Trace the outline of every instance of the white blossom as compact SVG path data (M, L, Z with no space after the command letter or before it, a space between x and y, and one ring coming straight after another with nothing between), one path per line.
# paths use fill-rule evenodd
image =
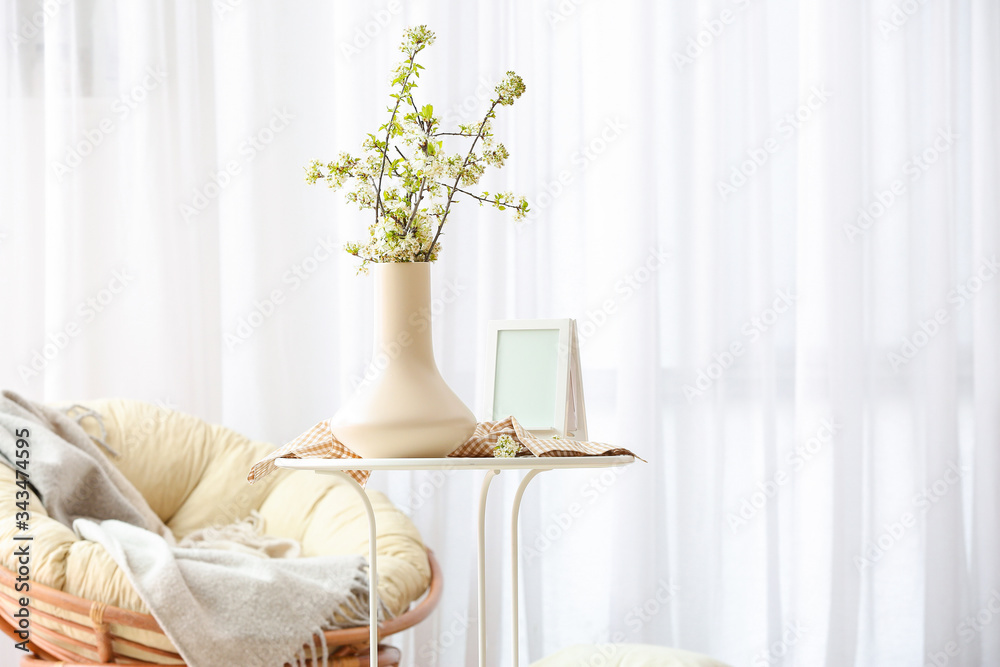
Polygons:
M497 106L509 106L526 91L523 80L513 72L508 72L499 84L482 121L458 126L457 131L444 131L431 105L418 106L412 95L423 67L416 62L417 54L436 40L435 34L424 25L406 29L400 49L407 57L390 72L390 84L394 91L388 109L389 117L385 124L364 139L361 159L342 152L335 162L312 161L306 168L306 182L325 181L330 188L339 189L350 184L345 198L360 208L373 211L374 221L369 227L369 238L364 242L346 243L345 249L362 260L361 271L371 262L435 261L441 246L442 233L457 198L468 197L501 210L512 208L518 220L528 212L528 201L509 192L476 194L468 189L477 186L487 167L502 168L510 154L505 146L495 140L492 124ZM445 148L446 138L468 142L462 152L448 153Z

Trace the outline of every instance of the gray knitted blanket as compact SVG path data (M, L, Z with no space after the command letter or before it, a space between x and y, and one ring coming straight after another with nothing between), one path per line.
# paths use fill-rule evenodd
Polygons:
M135 488L110 461L98 445L76 421L60 411L45 405L29 401L11 391L3 391L0 395L0 462L18 471L17 462L25 458L27 462L21 469L27 476L27 482L35 491L50 517L69 527L76 518L115 519L153 531L173 543L173 536ZM27 447L17 448L17 440L27 441ZM95 417L92 413L83 412L80 418ZM105 449L111 456L116 455L111 449ZM27 449L19 458L19 449Z
M100 449L106 444L96 444L77 422L58 410L28 401L12 392L0 393L0 462L18 471L17 440L26 434L29 447L28 481L51 517L74 529L81 537L101 544L122 570L187 664L193 667L236 665L243 667L276 667L310 658L314 665L326 665L327 648L321 630L367 624L368 594L367 562L362 556L334 556L307 558L266 558L265 554L295 555L297 546L264 539L242 521L230 527L210 528L190 536L178 547L172 534L137 491ZM101 419L92 413L81 416Z
M327 648L321 629L367 624L368 587L365 558L358 556L335 556L289 559L270 559L235 550L170 547L162 538L149 531L118 521L95 522L78 518L73 527L83 538L102 544L122 569L189 666L194 667L219 667L225 665L245 667L276 667L310 658L313 665L326 665ZM314 637L320 639L321 647L314 647Z

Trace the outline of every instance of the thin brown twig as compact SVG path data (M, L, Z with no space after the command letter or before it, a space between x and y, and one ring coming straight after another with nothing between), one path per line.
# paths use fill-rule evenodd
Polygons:
M418 47L409 58L409 69L401 85L401 95L397 99L387 127L385 142L382 152L382 158L380 168L380 174L376 190L375 222L378 223L378 212L380 207L384 211L381 202L381 187L383 178L385 171L389 141L394 124L394 120L409 78L414 70L414 63L416 55L420 50ZM407 94L410 98L412 103L412 96Z
M445 183L435 182L436 184L456 191L471 197L485 203L491 203L514 208L513 204L495 199L484 198L468 191L449 185Z
M441 234L448 215L450 210L456 189L473 153L476 144L481 137L486 126L486 122L492 115L496 105L499 103L499 99L493 101L482 122L479 131L472 143L449 193L445 208L442 214L435 234L425 254L425 261L430 261L435 246Z

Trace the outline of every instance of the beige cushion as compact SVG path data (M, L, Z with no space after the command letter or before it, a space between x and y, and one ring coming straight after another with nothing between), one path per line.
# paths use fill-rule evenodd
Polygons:
M111 459L179 538L200 527L231 522L257 509L264 519L264 533L300 540L304 556L327 554L367 554L368 525L363 506L355 492L337 478L310 473L279 471L250 486L245 478L251 466L274 447L269 444L250 440L229 429L206 423L195 417L138 401L107 399L84 404L101 415L107 432L107 443L121 455ZM148 614L148 609L102 546L78 538L71 530L49 517L33 493L30 502L33 542L32 579L80 597ZM428 588L431 570L416 526L380 493L368 492L377 518L377 545L380 597L394 615L403 612ZM0 465L0 565L14 570L15 475L11 469ZM156 634L125 629L122 636L168 650L172 647ZM101 432L95 419L84 419L83 426L94 436ZM61 617L89 625L88 621L61 612Z
M623 644L605 644L601 645L579 645L568 648L534 663L531 667L579 667L583 666L620 667L729 667L723 663L703 655L683 650L647 645Z

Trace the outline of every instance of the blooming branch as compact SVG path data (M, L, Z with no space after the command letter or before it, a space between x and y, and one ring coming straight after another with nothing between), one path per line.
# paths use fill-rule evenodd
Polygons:
M476 194L467 189L477 185L487 166L502 168L510 154L502 143L495 142L491 124L498 106L509 106L526 91L523 79L509 71L497 87L482 122L458 127L456 131L442 131L432 105L418 106L412 95L423 66L416 62L418 53L435 42L435 34L424 25L406 30L400 48L407 58L394 68L391 84L394 88L388 122L378 129L385 132L384 139L370 133L362 144L364 155L361 159L342 152L336 161L325 163L314 161L306 168L306 179L310 184L324 179L330 188L337 189L353 184L345 197L363 209L374 210L374 221L369 228L370 238L367 242L347 243L345 249L362 260L361 271L371 262L400 262L435 261L440 246L439 242L457 195L467 196L503 211L512 209L518 220L528 213L528 201L509 192ZM464 153L447 153L443 137L472 138L471 144Z

